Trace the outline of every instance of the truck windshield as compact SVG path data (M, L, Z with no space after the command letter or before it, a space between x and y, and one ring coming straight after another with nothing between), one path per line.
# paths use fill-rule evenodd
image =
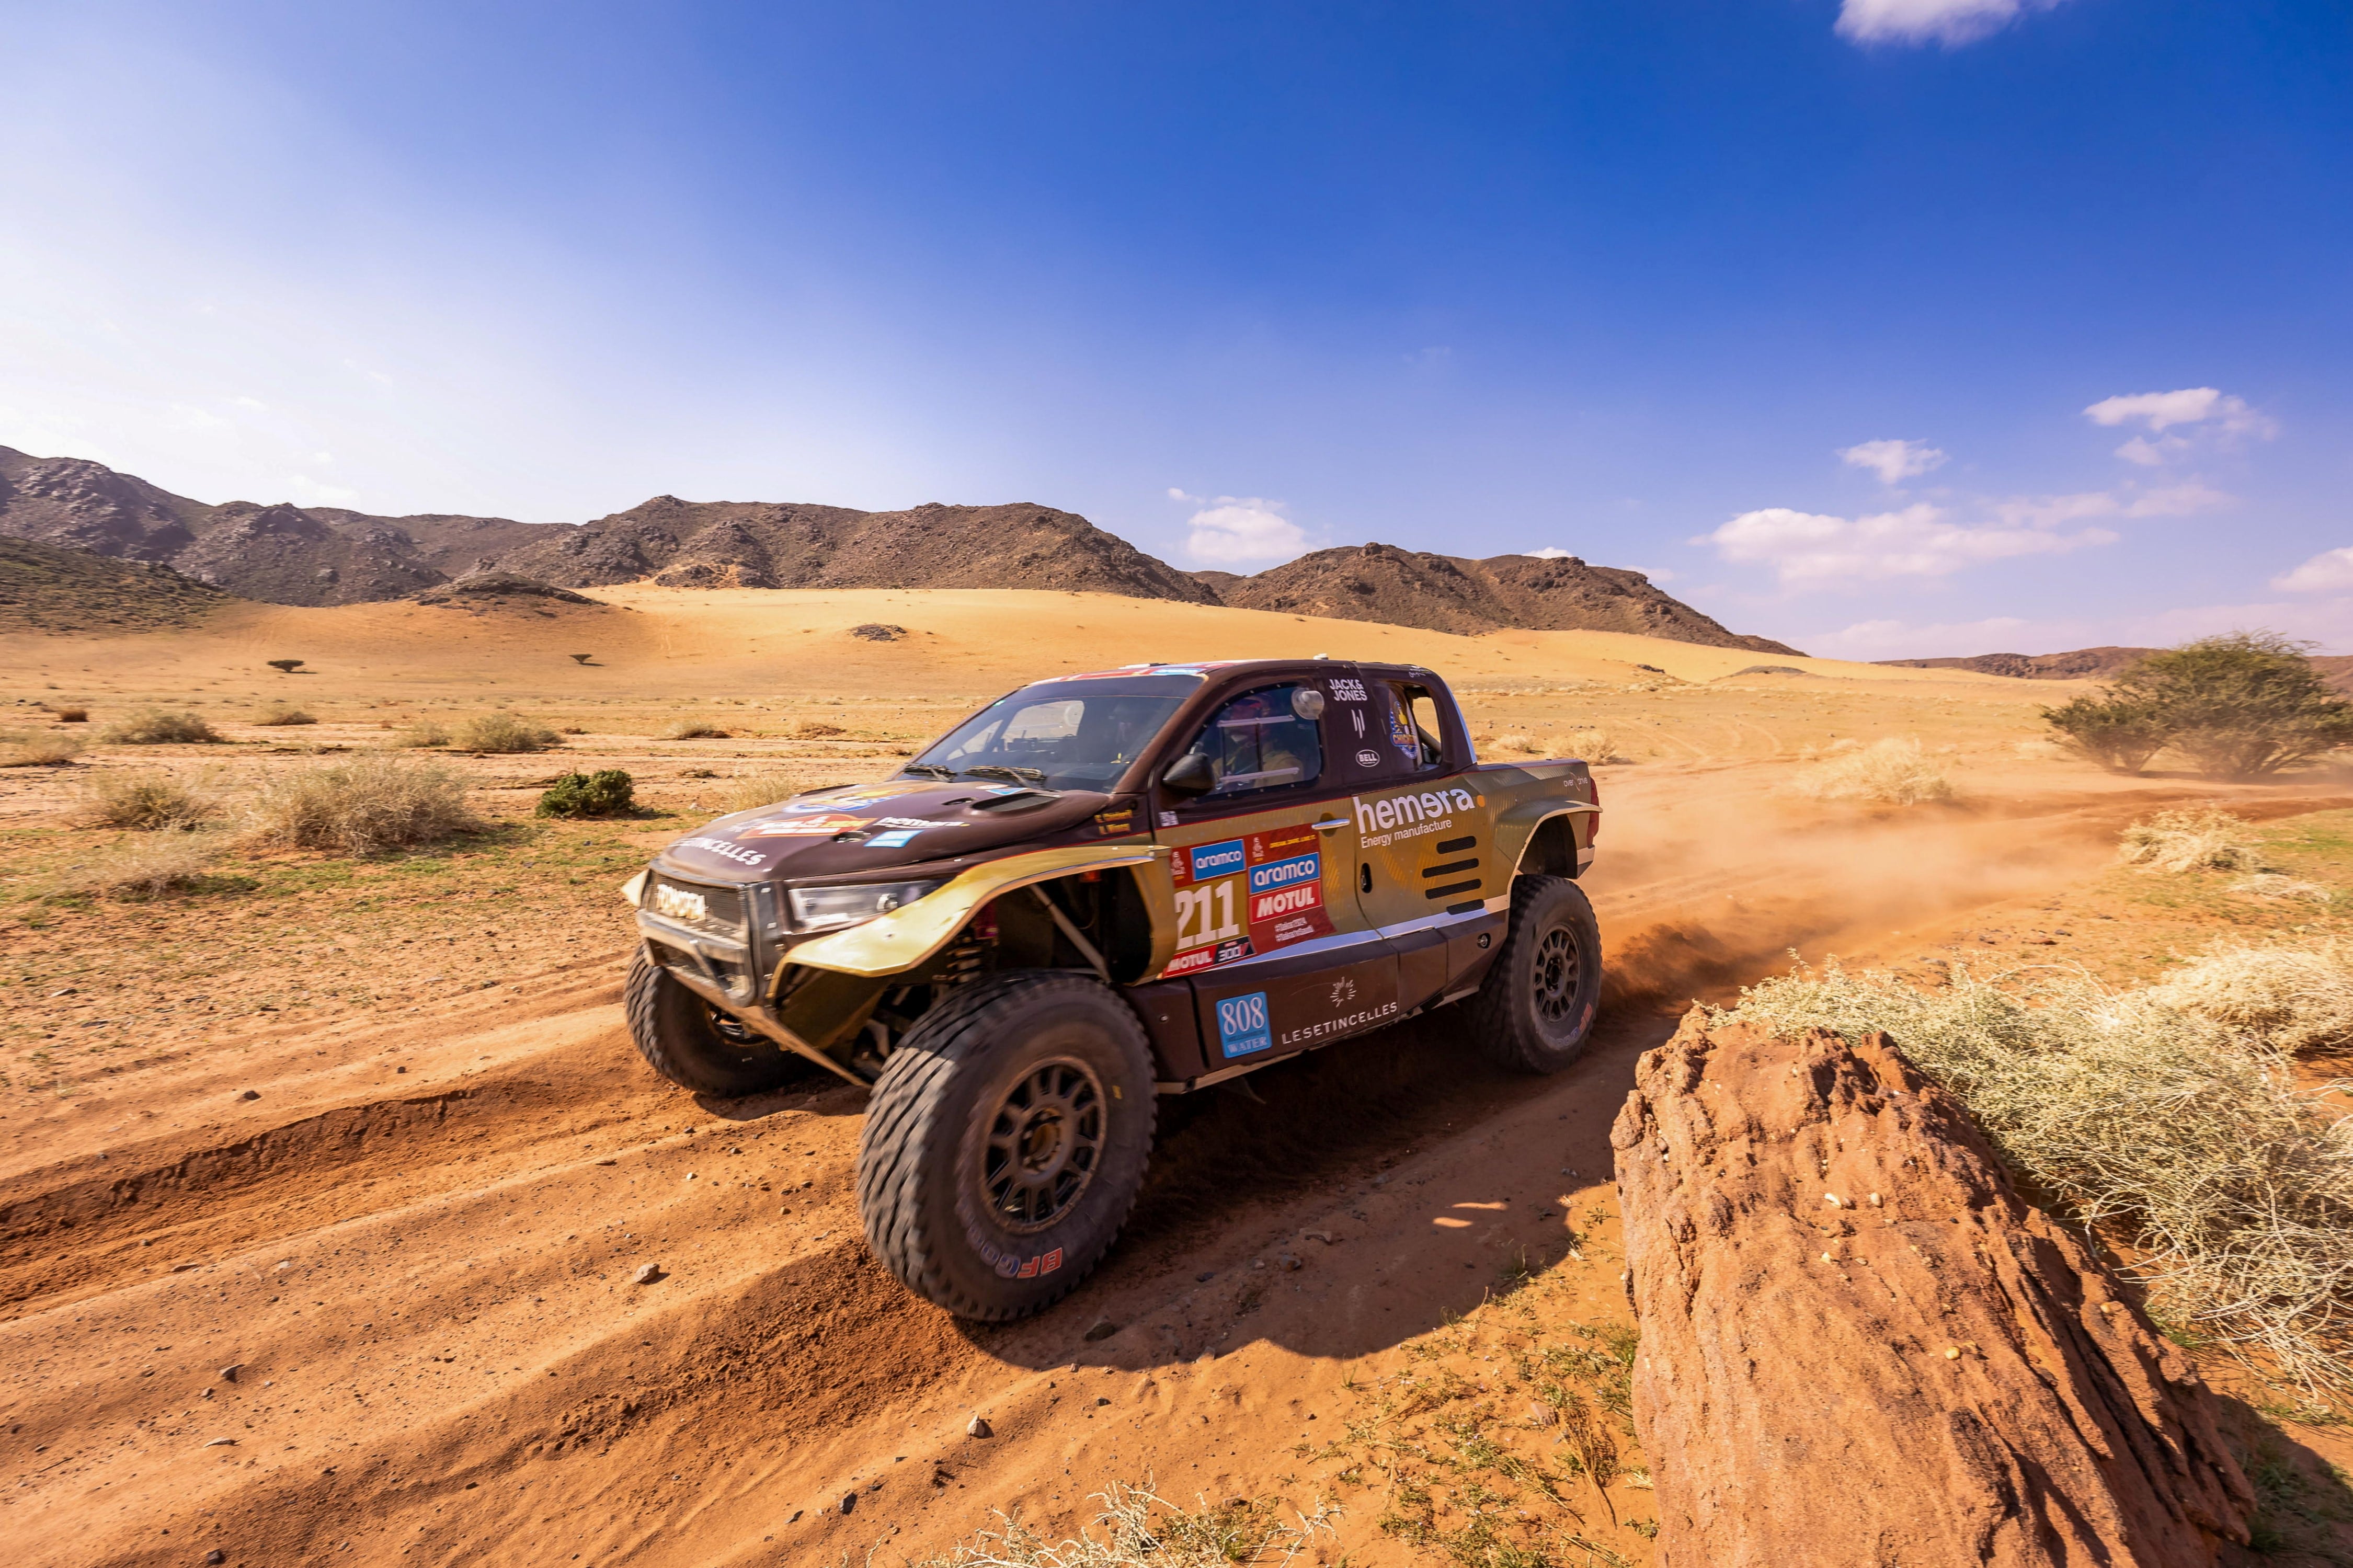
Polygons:
M1042 683L1010 694L970 719L902 768L907 773L1026 784L1054 790L1108 790L1157 734L1199 681L1193 677L1141 677L1124 679Z

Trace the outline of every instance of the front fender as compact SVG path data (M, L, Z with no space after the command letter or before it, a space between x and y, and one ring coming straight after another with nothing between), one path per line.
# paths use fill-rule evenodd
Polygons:
M786 954L786 963L871 979L904 973L921 966L949 943L978 908L1006 891L1079 872L1136 866L1158 859L1160 849L1145 840L1123 843L1073 846L1016 854L976 865L931 894L902 908L839 932L797 945Z

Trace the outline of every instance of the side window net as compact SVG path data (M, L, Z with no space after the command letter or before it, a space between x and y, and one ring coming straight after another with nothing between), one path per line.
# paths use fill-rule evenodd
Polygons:
M1254 791L1314 783L1322 773L1320 721L1324 700L1322 691L1303 686L1285 686L1247 693L1228 702L1197 736L1188 752L1207 757L1218 783L1204 799L1219 799Z

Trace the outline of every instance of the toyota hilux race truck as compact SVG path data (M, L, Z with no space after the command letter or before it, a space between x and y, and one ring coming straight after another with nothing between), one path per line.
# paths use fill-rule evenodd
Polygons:
M1428 669L1314 659L1143 665L1029 684L979 710L881 783L828 788L722 818L670 844L626 889L642 940L625 984L633 1041L658 1073L690 1091L739 1097L819 1070L870 1089L856 1176L862 1222L872 1250L910 1289L965 1318L1003 1321L1036 1312L1071 1290L1102 1258L1132 1210L1153 1148L1157 1096L1190 1093L1442 1005L1463 1005L1463 1038L1512 1069L1551 1073L1577 1058L1595 1018L1602 965L1595 914L1575 880L1590 864L1599 802L1584 761L1479 763L1453 695Z

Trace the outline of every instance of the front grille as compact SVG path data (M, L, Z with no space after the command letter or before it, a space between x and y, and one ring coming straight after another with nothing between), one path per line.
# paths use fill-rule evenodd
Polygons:
M658 874L649 882L641 907L648 911L693 930L741 942L745 940L747 926L742 889L691 882Z

